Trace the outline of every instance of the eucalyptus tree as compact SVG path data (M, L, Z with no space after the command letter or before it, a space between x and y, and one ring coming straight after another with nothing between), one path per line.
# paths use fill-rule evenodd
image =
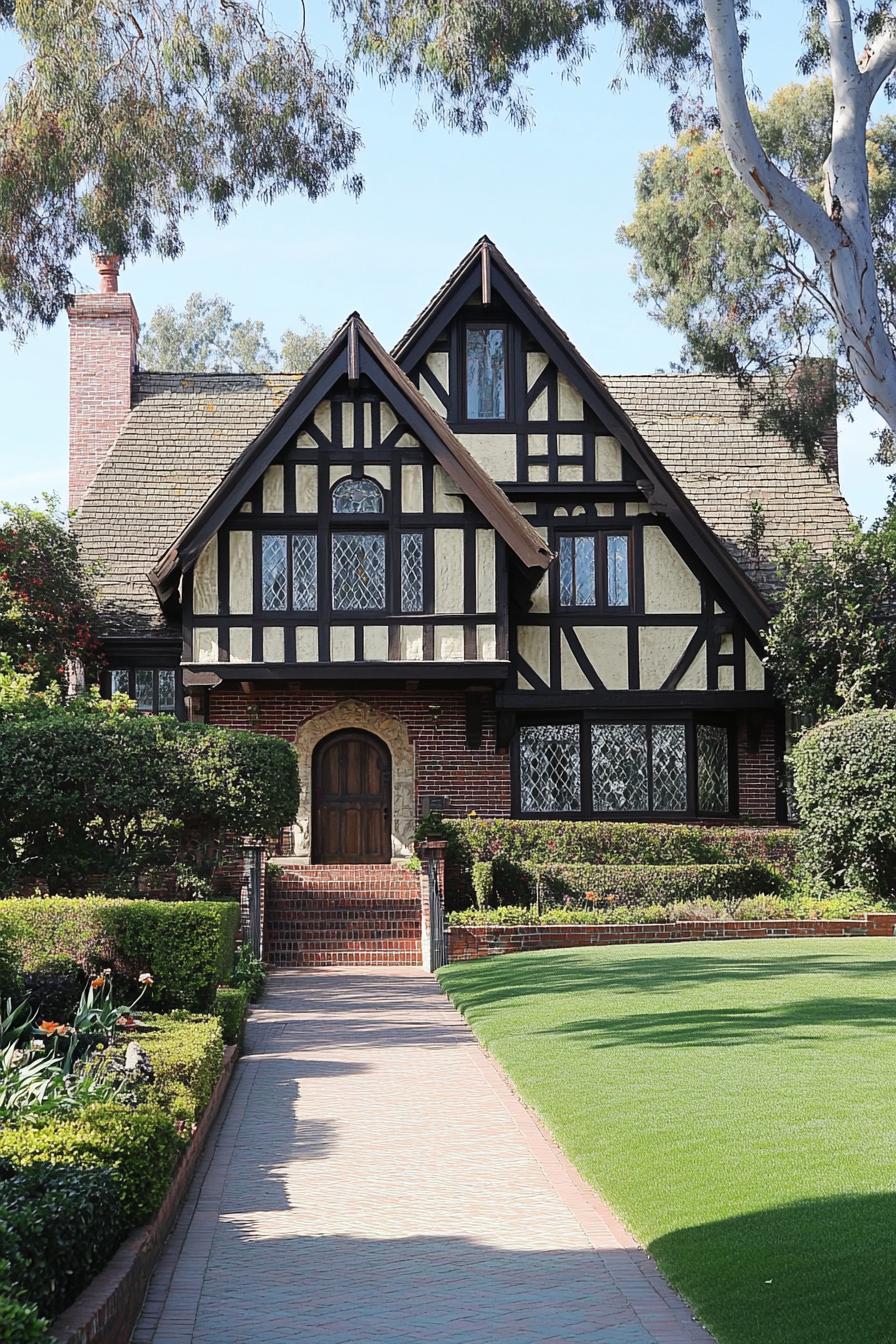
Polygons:
M138 357L142 368L159 371L268 373L278 368L285 372L304 372L326 345L326 334L322 327L300 318L298 329L289 329L281 335L279 361L270 343L264 323L256 319L234 321L232 304L219 296L208 297L193 291L180 309L167 305L157 308L143 328L138 348Z

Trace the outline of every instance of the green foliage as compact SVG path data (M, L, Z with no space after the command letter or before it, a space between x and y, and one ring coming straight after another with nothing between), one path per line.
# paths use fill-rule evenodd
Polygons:
M508 865L497 886L498 898L506 904L513 899L529 903L538 896L543 907L565 902L589 900L595 905L664 904L683 901L721 900L730 904L746 897L776 891L783 884L777 874L767 865L755 861L741 864L624 865L567 864L563 865Z
M189 891L191 875L208 877L228 836L273 834L295 814L298 794L296 755L285 741L268 735L178 722L171 717L139 715L128 701L116 696L111 703L86 695L59 707L36 698L28 714L0 714L0 757L4 762L4 806L0 820L0 886L12 891L41 880L52 890L82 891L101 880L112 894L133 894L142 875L174 867Z
M806 543L796 543L779 554L776 562L784 583L778 608L767 633L768 661L778 690L793 710L812 722L837 709L854 710L892 705L896 696L896 641L893 637L892 613L896 599L896 520L889 517L865 534L858 528L835 539L831 553L817 553Z
M36 321L51 324L76 286L71 267L80 252L176 256L182 248L180 221L203 206L222 225L240 204L297 189L313 201L327 192L351 164L361 140L345 109L352 84L348 71L328 58L318 58L302 32L279 33L258 0L233 0L224 7L212 0L160 0L125 12L111 0L72 5L68 0L2 0L0 18L13 24L28 56L22 71L8 83L0 122L0 324L20 332ZM347 186L357 192L361 181L348 177Z
M83 560L76 534L71 530L55 496L44 495L41 507L0 502L0 649L5 657L5 668L33 678L36 689L65 685L65 660L78 658L90 673L97 668L101 655L97 632L98 619L95 590L95 570ZM3 306L2 264L0 260L0 313ZM4 691L0 685L0 713L4 708Z
M263 990L266 978L266 970L264 965L254 954L250 945L244 942L238 947L229 981L234 986L244 988L250 1001L254 1002L258 1000Z
M30 1305L5 1294L2 1288L3 1278L3 1267L0 1263L0 1338L7 1344L54 1344L47 1330L48 1322L40 1316L36 1308Z
M595 906L559 906L539 911L535 905L509 904L486 910L476 907L447 913L446 922L451 927L590 925L665 923L686 920L717 922L732 920L805 919L838 920L856 918L866 913L892 910L892 904L872 901L862 892L844 892L822 897L810 897L795 891L781 894L760 894L740 900L727 900L696 897L674 901Z
M148 1056L154 1075L153 1081L147 1086L147 1097L188 1134L209 1100L222 1067L223 1049L222 1028L216 995L214 1007L215 1016L200 1016L177 1013L173 1016L143 1014L141 1021L146 1025L131 1037Z
M207 903L109 899L100 897L71 898L67 897L0 900L0 941L7 941L26 965L52 957L69 957L87 974L109 966L123 990L137 989L140 973L150 971L154 978L152 1003L156 1006L203 1010L212 1007L217 985L226 978L231 966L239 913L236 903L212 902Z
M19 1167L48 1163L84 1169L98 1168L111 1172L119 1195L125 1227L137 1226L154 1213L162 1201L182 1145L174 1124L163 1112L149 1105L131 1109L115 1104L89 1106L70 1117L46 1116L29 1117L0 1127L0 1157Z
M896 710L875 709L829 721L803 735L792 755L796 797L801 819L801 856L808 871L835 887L858 886L876 897L888 898L896 891Z
M263 323L256 320L233 322L233 305L219 296L207 298L200 293L192 292L179 312L172 306L158 307L142 331L138 351L141 368L165 371L268 373L276 368L276 358L268 340ZM302 331L288 330L282 337L280 367L287 372L304 372L326 345L326 335L322 328L300 319Z
M221 986L217 990L214 1008L215 1013L220 1022L220 1027L225 1045L235 1045L242 1042L244 1020L249 998L247 988L233 986L229 987Z
M674 142L642 156L636 182L636 207L631 223L619 230L619 239L636 252L637 298L661 324L683 336L682 367L737 376L759 401L763 423L783 435L808 458L825 463L821 436L839 409L854 406L863 393L845 358L837 328L828 309L829 290L823 262L797 234L759 204L730 168L718 129L688 128ZM833 102L830 78L817 77L804 84L787 84L753 112L757 133L770 158L817 201L823 200L824 164L830 151ZM871 191L871 226L879 295L891 341L896 333L892 220L896 188L896 117L884 116L868 130L867 145ZM835 380L832 367L804 362L808 357L841 356Z
M28 1001L33 1012L43 1018L67 1023L75 1013L81 994L84 974L74 957L60 955L31 958L22 967L22 984Z
M495 904L495 890L494 861L476 861L472 864L471 873L471 880L477 907L481 909L485 909Z
M789 829L757 829L630 822L492 819L475 817L457 819L436 817L431 814L421 819L416 838L437 837L447 840L446 862L469 870L475 861L505 860L514 863L557 864L719 864L757 860L788 876L795 863L797 832Z
M113 1173L101 1167L79 1168L75 1166L36 1162L20 1169L7 1162L0 1174L0 1291L17 1291L43 1315L53 1318L71 1302L113 1254L127 1229L119 1188Z

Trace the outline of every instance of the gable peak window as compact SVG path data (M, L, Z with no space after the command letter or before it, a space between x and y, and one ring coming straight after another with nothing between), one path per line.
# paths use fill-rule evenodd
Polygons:
M507 371L506 328L500 325L470 324L465 329L465 363L466 413L469 420L494 420L506 418L507 388Z
M602 610L625 609L631 606L630 560L629 533L601 531L596 533L563 533L558 537L559 565L558 563L560 608L597 608Z
M361 514L382 513L384 509L384 501L382 489L377 482L367 477L356 479L346 477L339 481L332 487L331 498L333 512L339 514Z

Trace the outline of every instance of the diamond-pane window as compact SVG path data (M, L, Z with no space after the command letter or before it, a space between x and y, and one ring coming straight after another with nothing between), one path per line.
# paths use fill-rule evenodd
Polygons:
M385 536L381 533L334 533L332 537L332 598L334 610L385 610Z
M314 611L317 607L317 538L315 533L293 534L291 541L292 567L292 608L297 611Z
M262 609L266 611L285 611L287 606L287 547L285 535L267 535L261 537L261 571Z
M560 535L559 544L560 603L563 607L596 605L596 555L595 536Z
M469 327L466 333L466 408L468 419L501 419L505 417L505 333L503 328Z
M423 534L419 532L406 532L401 534L400 555L400 579L401 611L407 613L418 613L424 611L423 574Z
M135 674L135 698L138 709L151 713L154 708L154 678L152 669L137 668Z
M520 728L519 742L521 811L530 813L577 813L581 808L580 764L580 730L576 724L527 725Z
M597 812L642 812L649 810L648 781L648 738L647 725L642 723L602 723L591 725L591 742L593 805Z
M723 725L697 724L697 773L698 807L701 812L714 813L727 813L729 809L729 778L728 731Z
M347 514L370 513L382 513L384 508L383 493L377 482L369 478L354 479L346 478L334 484L331 494L333 512Z
M629 540L626 534L620 535L607 535L606 543L607 605L611 607L624 607L629 605L629 573L628 550Z
M652 760L653 810L664 812L687 811L687 764L686 735L684 723L652 725Z
M126 695L130 695L129 678L129 669L112 669L110 676L110 686L112 694L121 693Z
M175 700L175 672L171 669L162 669L157 672L158 680L158 701L160 713L174 713L176 705Z

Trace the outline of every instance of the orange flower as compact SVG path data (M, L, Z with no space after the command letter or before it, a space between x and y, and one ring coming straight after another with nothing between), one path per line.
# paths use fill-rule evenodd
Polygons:
M596 899L596 894L592 891L588 891L584 893L584 899L588 902L593 903Z
M101 988L105 985L105 977L101 975L98 975L91 980L90 985L92 989L97 990Z
M38 1031L48 1036L57 1035L62 1036L69 1035L72 1029L67 1025L50 1020L44 1020L39 1025Z

